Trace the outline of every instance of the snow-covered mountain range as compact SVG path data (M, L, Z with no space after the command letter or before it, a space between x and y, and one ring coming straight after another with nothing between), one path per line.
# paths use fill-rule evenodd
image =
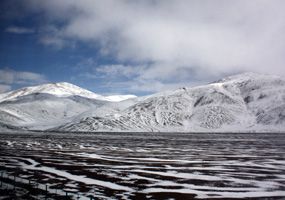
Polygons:
M100 95L79 87L75 85L65 82L62 82L58 83L52 83L40 85L39 86L27 87L17 90L9 92L2 94L0 94L0 102L10 100L16 99L16 98L32 94L37 94L42 93L54 95L54 96L59 97L80 96L86 98L99 100L106 101L120 101L136 97L135 95L120 95L104 96Z
M210 84L196 87L184 88L143 97L125 96L111 96L107 97L93 93L68 83L49 84L21 89L0 95L0 127L11 128L19 128L35 130L78 131L178 131L190 132L213 131L219 132L238 131L278 131L285 132L285 79L275 76L264 75L253 73L245 73L228 77Z
M126 99L137 97L133 95L103 96L99 95L69 83L61 82L63 83L53 83L30 87L28 87L2 94L0 94L0 127L8 127L12 126L13 128L17 127L36 130L44 130L53 127L58 126L71 121L75 118L84 113L91 110L94 110L99 107Z

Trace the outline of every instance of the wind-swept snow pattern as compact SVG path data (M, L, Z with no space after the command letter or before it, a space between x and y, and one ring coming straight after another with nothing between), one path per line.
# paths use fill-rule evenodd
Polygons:
M280 199L285 198L285 135L281 133L240 134L236 133L202 133L198 134L172 133L106 133L88 134L54 133L8 133L0 135L0 170L11 175L15 174L20 177L34 180L42 184L48 183L50 188L58 188L64 191L71 191L86 197L92 196L101 199L232 199Z

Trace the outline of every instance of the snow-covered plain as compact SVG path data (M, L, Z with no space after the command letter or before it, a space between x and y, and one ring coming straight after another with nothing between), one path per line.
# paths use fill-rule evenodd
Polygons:
M31 179L43 185L48 184L50 189L58 188L63 191L74 191L74 200L78 194L82 197L93 197L101 199L223 199L233 198L240 199L246 198L261 199L268 197L270 199L280 199L285 198L285 135L281 133L263 133L259 134L249 133L227 133L223 134L211 133L192 134L180 133L100 133L96 134L46 133L1 133L0 138L0 169L11 176L16 173L18 177L26 180Z
M285 81L282 77L248 73L228 77L206 85L188 88L184 88L137 98L133 95L101 96L68 83L62 83L48 84L21 89L0 95L0 129L11 129L46 130L75 132L82 131L93 132L97 131L130 132L209 132L285 132Z

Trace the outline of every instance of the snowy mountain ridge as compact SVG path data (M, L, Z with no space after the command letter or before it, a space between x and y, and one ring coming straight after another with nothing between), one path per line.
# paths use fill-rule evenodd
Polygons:
M156 94L146 97L123 110L117 112L109 113L104 116L100 115L95 115L83 118L77 121L74 121L58 128L59 130L70 131L169 131L181 131L190 132L213 131L285 131L285 80L276 76L263 75L252 73L243 74L232 76L210 84L191 88L183 88L173 91L165 92Z
M37 86L26 87L13 91L2 94L0 94L0 102L15 99L19 97L32 94L39 93L51 94L58 97L79 96L87 98L100 100L107 101L120 101L125 100L129 98L134 98L137 96L131 95L119 95L105 96L107 97L97 94L96 94L88 90L84 89L72 84L65 82L60 82L58 83L50 83Z
M272 131L285 132L285 81L282 77L257 74L253 73L246 73L228 77L206 85L187 88L181 88L177 90L164 92L142 97L129 99L115 102L114 100L121 100L125 98L124 96L114 96L110 99L106 97L92 93L78 87L60 83L56 85L55 89L45 89L46 85L39 86L31 92L30 90L21 93L19 91L10 92L10 96L6 94L3 98L14 99L11 101L4 101L0 102L0 126L11 127L17 127L32 130L75 131L86 131L90 132L103 131L162 131L207 132L211 131L222 132L265 131L269 132ZM21 95L16 96L17 93Z

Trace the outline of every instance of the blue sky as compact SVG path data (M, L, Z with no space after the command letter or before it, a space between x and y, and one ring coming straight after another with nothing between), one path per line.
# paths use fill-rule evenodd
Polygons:
M116 94L120 93L142 95L187 86L197 85L213 81L224 76L248 71L285 76L285 16L284 12L285 4L284 0L254 0L250 1L244 0L229 1L225 0L210 1L180 0L174 1L166 0L162 1L150 0L143 1L117 0L59 0L1 0L0 10L0 93L26 86L35 85L48 82L57 82L66 81L101 94Z
M32 13L21 13L18 15L16 10L12 7L11 12L15 12L15 16L9 16L5 10L1 17L0 30L0 68L2 71L0 76L2 79L2 85L6 85L8 86L3 88L3 91L27 86L36 85L48 82L59 82L63 81L70 82L98 93L109 93L128 92L123 90L119 91L105 88L100 77L94 79L84 77L84 73L88 73L99 64L101 65L111 63L115 63L115 61L108 57L102 57L98 55L98 47L84 43L77 42L76 47L61 47L50 45L46 45L40 42L41 34L39 30L40 26L40 23L45 21L45 19L39 20L34 18L40 18L43 16ZM10 76L17 76L16 74L20 74L24 72L31 73L31 78L27 77L25 81L13 80L9 80ZM2 10L5 6L9 8L12 3L2 1ZM13 3L21 5L19 2L15 1ZM6 74L7 82L4 77ZM7 77L7 73L11 75Z

